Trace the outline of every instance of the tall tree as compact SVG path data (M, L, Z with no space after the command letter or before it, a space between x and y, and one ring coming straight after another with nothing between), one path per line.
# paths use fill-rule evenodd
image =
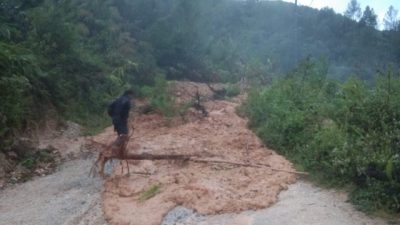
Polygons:
M360 5L357 0L351 0L348 4L347 8L344 14L347 17L353 20L358 21L360 19L361 15L361 9Z
M397 18L398 14L398 10L396 9L391 5L388 10L384 18L383 23L384 21L384 26L385 30L395 30L399 25L399 19Z
M366 26L376 28L378 23L377 22L377 16L374 11L374 9L368 6L365 9L361 18L360 21L361 24Z

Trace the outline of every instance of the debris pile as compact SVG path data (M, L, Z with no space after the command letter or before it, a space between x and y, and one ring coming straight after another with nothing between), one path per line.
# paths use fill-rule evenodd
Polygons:
M203 103L210 114L206 117L190 120L186 123L182 123L166 126L161 116L156 114L141 115L134 119L135 131L127 146L128 154L175 155L197 155L204 159L220 159L224 161L237 162L245 164L261 164L267 166L251 167L220 163L206 163L190 161L139 161L129 160L131 176L122 176L120 167L115 168L114 173L106 182L103 197L103 206L106 218L111 225L129 224L134 225L158 225L169 211L179 205L194 210L200 214L217 214L264 208L276 202L278 193L296 180L296 174L289 172L294 170L291 163L273 151L265 148L262 142L246 127L247 121L236 115L235 109L239 104L228 101L210 101ZM108 128L103 133L96 136L93 140L106 144L115 138L112 128Z

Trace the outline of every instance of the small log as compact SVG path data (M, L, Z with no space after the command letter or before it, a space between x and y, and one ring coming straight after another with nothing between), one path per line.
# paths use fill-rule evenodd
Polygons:
M256 164L244 163L230 161L211 159L207 159L191 158L190 161L204 163L214 163L225 164L241 166L245 167L262 168L268 168L274 171L280 172L284 172L289 173L300 175L308 175L308 173L295 171L279 169L274 168L267 164L263 164L259 163Z
M177 155L169 154L155 155L147 153L139 154L128 154L122 158L125 160L190 160L193 155L189 155L175 154Z
M201 158L197 155L171 154L165 154L155 155L147 153L139 154L129 154L125 155L114 155L108 158L123 160L153 160L151 161L160 160L185 160L200 163L211 163L226 164L240 166L244 167L263 168L268 168L274 171L281 172L290 173L300 175L308 175L308 173L288 170L278 169L274 168L267 164L257 163L253 164L249 163L243 163L223 160L219 159ZM101 174L103 171L103 167L101 167ZM103 165L107 159L103 161Z
M261 165L257 165L246 163L242 163L230 161L221 160L217 159L206 159L194 158L188 159L193 162L205 163L209 163L226 164L240 166L245 167L262 168L262 166Z

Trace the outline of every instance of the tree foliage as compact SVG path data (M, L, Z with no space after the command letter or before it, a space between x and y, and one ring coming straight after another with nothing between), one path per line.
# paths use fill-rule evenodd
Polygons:
M1 130L11 135L13 128L22 127L41 113L42 108L54 108L65 117L83 122L93 121L96 116L101 116L107 103L127 88L154 85L156 76L161 75L169 79L211 80L218 82L235 82L246 76L252 84L269 84L274 74L286 73L295 67L298 59L310 56L325 58L330 77L344 81L349 74L355 74L372 83L372 76L377 69L384 69L390 65L397 69L400 55L400 40L398 31L382 32L360 24L327 8L319 10L301 6L297 10L298 24L294 24L294 5L285 2L213 0L192 1L180 0L99 0L88 1L70 0L2 0L0 6L1 85L10 89L1 93L2 102L1 111Z
M378 23L377 22L377 16L374 11L374 9L369 7L370 6L366 6L366 7L360 20L360 22L361 24L369 27L376 28Z
M375 86L369 87L361 80L355 77L342 84L327 79L326 66L312 60L306 60L297 69L275 83L270 87L252 92L245 107L252 127L268 145L278 150L327 183L334 181L343 184L353 183L354 189L352 200L364 209L385 209L396 213L400 211L399 197L400 189L400 154L399 150L400 138L400 104L398 100L400 96L400 77L398 73L388 72L379 74Z
M400 24L399 22L398 15L398 10L396 9L392 6L391 5L385 15L384 20L384 26L385 30L393 30L397 29Z
M361 17L361 7L357 0L351 0L348 4L346 11L344 13L345 16L353 20L358 21Z

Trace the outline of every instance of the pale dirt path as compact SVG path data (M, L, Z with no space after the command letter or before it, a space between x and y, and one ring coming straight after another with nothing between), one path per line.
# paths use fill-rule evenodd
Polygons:
M264 225L268 224L291 225L295 224L298 225L381 225L388 224L384 221L376 218L371 218L360 212L354 209L351 203L347 202L347 198L346 194L333 190L328 190L319 188L307 182L299 181L290 187L288 191L283 192L280 196L280 200L277 204L270 208L253 214L254 222L250 225Z
M237 214L226 214L208 217L203 217L187 211L181 208L174 211L175 215L181 216L180 221L176 216L172 218L165 218L163 225L383 225L388 224L384 221L376 218L371 218L360 212L355 210L353 206L346 201L346 194L332 190L321 189L305 181L299 181L295 184L291 185L287 191L283 191L280 195L277 203L269 208L257 211L248 211Z
M41 149L51 146L58 150L63 158L68 160L61 164L53 174L42 177L36 177L27 182L8 187L0 192L0 225L106 225L101 207L101 192L103 188L103 181L98 178L90 178L88 175L94 160L94 154L91 154L85 147L85 139L78 136L81 134L79 125L68 122L66 126L59 131L54 128L48 128L41 133L37 135Z
M0 225L106 225L102 215L100 195L103 183L100 179L89 178L88 173L93 162L93 157L86 159L78 159L67 162L60 167L57 172L45 177L41 177L13 187L8 188L0 192Z

